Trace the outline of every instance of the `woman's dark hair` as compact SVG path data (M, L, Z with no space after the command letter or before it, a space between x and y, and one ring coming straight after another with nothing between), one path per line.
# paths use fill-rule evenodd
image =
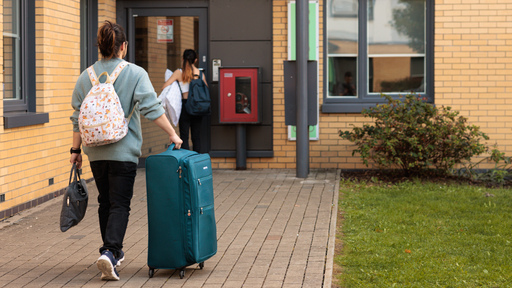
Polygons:
M186 49L183 54L183 58L182 77L183 83L187 83L190 82L193 78L193 71L192 66L195 62L197 58L197 54L194 50L190 49Z
M119 25L106 20L102 26L98 29L97 38L97 44L100 50L101 55L106 59L110 59L117 56L119 52L121 46L126 40L126 36L123 28Z

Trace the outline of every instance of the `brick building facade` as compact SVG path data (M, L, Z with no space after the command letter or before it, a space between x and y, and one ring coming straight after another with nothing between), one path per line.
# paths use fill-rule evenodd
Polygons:
M85 12L84 0L42 0L14 1L0 1L0 30L4 32L0 38L0 61L3 85L3 99L0 103L0 220L60 195L67 186L70 168L68 151L71 145L70 96L82 68L80 64L83 59L80 32L84 25L80 15ZM432 66L432 102L438 105L450 106L469 119L469 123L477 125L490 137L489 145L496 143L508 156L512 155L512 99L509 95L512 89L512 1L475 0L470 3L460 0L438 0L426 9L433 7L433 30L425 29L433 41ZM272 137L270 152L263 157L248 157L247 169L294 169L296 165L296 143L290 139L289 128L285 124L283 61L290 60L289 25L289 1L283 0L261 1L271 16L269 24L271 71L264 71L270 80L268 84L272 108L269 126L266 133ZM325 10L336 2L311 1L317 14L318 95L319 109L317 137L310 141L310 168L365 169L357 154L352 156L353 145L338 136L338 129L348 129L353 125L362 125L365 120L360 113L326 110L327 63L326 19L334 14ZM164 151L166 138L150 122L143 121L144 136L143 157ZM119 21L119 6L137 1L87 0L95 6L98 19L91 27L96 27L105 20ZM218 42L227 41L216 36L215 23L209 22L211 26L208 37L209 57L205 63L210 66ZM235 169L235 157L212 154L214 169ZM216 1L192 1L190 7L201 7L210 11L209 17L217 19L215 14L222 9ZM22 30L17 30L10 26L15 22L12 18L13 5L20 5ZM13 103L17 98L25 99L25 117L17 117ZM162 73L148 69L158 94L163 80ZM14 65L12 59L22 59L19 78L9 69ZM9 83L17 83L13 79L21 80L22 95L18 96ZM87 179L93 178L86 160L82 176ZM15 57L11 50L18 43L23 54ZM21 44L14 41L18 32L29 34L21 37ZM174 1L138 1L147 2L169 3ZM89 49L96 49L92 43L88 43ZM27 31L25 25L34 27ZM261 45L266 45L262 35ZM239 8L242 14L249 12ZM32 53L33 58L23 53ZM131 43L129 49L136 49ZM30 52L30 45L36 48ZM212 83L212 89L219 89ZM211 72L211 66L206 71Z

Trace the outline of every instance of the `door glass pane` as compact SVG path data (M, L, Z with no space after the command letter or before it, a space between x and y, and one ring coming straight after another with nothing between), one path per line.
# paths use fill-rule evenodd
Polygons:
M128 49L134 49L135 59L135 64L139 65L147 71L156 93L160 95L162 91L162 87L165 82L165 76L167 68L173 72L182 67L182 57L184 50L189 49L199 50L199 17L189 16L155 16L147 17L139 16L134 18L135 25L135 43L130 45ZM142 157L162 152L164 148L169 142L168 136L159 129L150 121L142 117L141 122L143 136L142 153ZM181 134L178 127L173 128ZM191 141L188 147L192 147Z
M425 80L425 30L426 0L367 0L369 9L367 26L368 40L368 89L368 93L391 92L425 92L424 84Z
M161 88L165 81L165 73L166 69L173 71L182 67L182 55L184 50L191 49L198 51L198 17L181 16L171 17L167 16L156 17L135 17L135 48L135 64L139 65L147 71L157 93L161 93Z
M358 48L358 0L328 0L327 5L327 31L328 41L327 45L328 57L328 96L346 96L353 97L357 95L356 84Z
M20 54L20 40L19 29L20 25L19 8L19 1L13 0L8 1L4 0L3 3L3 28L4 26L3 35L3 49L4 69L3 73L4 95L4 100L21 100L21 87Z

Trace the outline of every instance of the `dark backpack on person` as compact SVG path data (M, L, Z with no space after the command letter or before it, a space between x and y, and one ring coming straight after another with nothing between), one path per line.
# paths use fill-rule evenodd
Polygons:
M185 107L188 114L195 116L200 116L209 115L211 111L211 100L208 88L204 82L202 76L202 72L200 69L199 79L194 79L190 82L188 98L185 104Z

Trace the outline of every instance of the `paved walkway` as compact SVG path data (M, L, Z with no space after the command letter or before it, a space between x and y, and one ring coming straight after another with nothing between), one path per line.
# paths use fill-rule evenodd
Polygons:
M102 281L95 263L99 255L98 250L101 239L97 221L97 191L93 182L89 183L90 201L85 219L77 226L62 234L58 227L62 196L0 222L0 287L215 287L331 287L332 263L339 178L337 170L313 170L307 179L295 178L295 170L250 170L246 171L214 170L214 183L218 246L218 254L206 261L203 271L194 265L187 268L185 278L181 279L174 270L156 270L154 277L149 280L147 262L147 226L145 176L145 169L139 169L136 181L130 221L125 240L126 259L118 269L122 280L113 282Z

